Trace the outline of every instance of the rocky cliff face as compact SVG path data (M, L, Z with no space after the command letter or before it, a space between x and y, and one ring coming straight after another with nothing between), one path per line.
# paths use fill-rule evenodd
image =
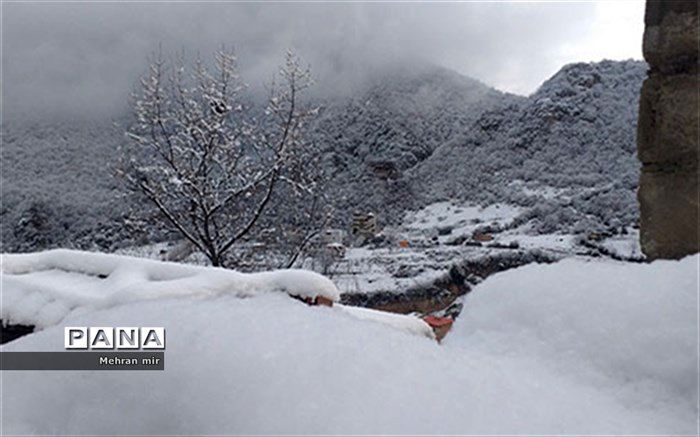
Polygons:
M700 118L698 102L698 4L694 1L658 2L647 1L643 50L650 69L642 88L638 128L638 156L642 164L638 197L640 205L642 249L649 258L680 258L686 255L698 252L698 210L699 206L698 175L698 126Z

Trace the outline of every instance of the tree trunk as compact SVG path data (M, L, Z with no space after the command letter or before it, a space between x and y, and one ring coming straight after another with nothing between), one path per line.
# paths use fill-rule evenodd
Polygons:
M222 259L220 255L218 254L213 254L208 256L212 264L212 266L217 267L223 267Z

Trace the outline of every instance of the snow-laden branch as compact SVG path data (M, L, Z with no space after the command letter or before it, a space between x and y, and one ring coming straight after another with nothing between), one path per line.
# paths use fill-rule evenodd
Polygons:
M300 96L312 83L309 68L303 68L294 54L288 53L279 75L279 83L273 83L263 117L254 117L255 108L248 106L242 96L245 86L238 75L235 55L230 51L220 49L210 64L198 57L189 66L183 53L166 62L160 53L152 57L147 73L142 79L133 106L135 122L126 134L130 144L120 172L130 188L150 202L158 210L163 225L178 232L199 250L206 254L214 265L221 265L231 247L251 233L273 199L299 200L301 192L314 197L319 186L316 171L300 172L297 163L307 160L313 149L307 141L304 127L317 112L303 103ZM292 186L297 195L276 197L281 184Z

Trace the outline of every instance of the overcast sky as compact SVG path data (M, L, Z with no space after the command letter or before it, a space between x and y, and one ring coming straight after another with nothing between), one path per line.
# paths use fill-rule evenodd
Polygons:
M5 114L27 111L111 115L122 109L134 81L145 70L147 54L161 44L166 51L181 49L205 54L223 43L236 48L245 80L253 84L267 81L287 48L292 48L310 63L323 87L344 89L362 80L368 72L390 65L409 65L413 62L426 61L445 66L502 90L528 95L566 63L607 59L641 59L644 1L614 1L593 3L295 3L117 3L63 3L59 2L3 3L2 12L3 103Z

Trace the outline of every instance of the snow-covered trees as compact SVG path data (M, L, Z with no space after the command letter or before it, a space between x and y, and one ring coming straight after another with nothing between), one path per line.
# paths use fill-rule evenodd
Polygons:
M320 119L308 122L314 143L323 147L323 155L310 153L296 162L303 172L328 170L334 174L327 191L336 210L334 226L346 226L354 210L377 213L382 223L398 223L405 211L450 198L486 205L502 201L536 209L539 220L532 231L547 232L553 223L560 232L591 232L613 227L613 218L628 226L638 219L638 205L635 196L639 172L635 136L639 90L648 66L640 61L606 62L565 67L530 97L495 95L485 87L453 80L436 70L422 73L411 67L403 75L384 71L375 81L357 88L351 96L325 97ZM122 197L124 187L112 178L125 126L134 122L117 116L116 123L90 120L52 120L32 117L3 122L2 201L0 212L2 251L24 251L52 247L112 250L172 239L172 225L163 226L143 210L143 197ZM306 233L291 233L296 223L308 223L298 212L299 199L312 199L323 191L313 190L314 194L287 184L278 185L261 218L252 229L258 242L264 229L264 239L294 257L289 241L303 241ZM39 239L27 236L39 228L25 227L30 207L34 200L49 208L53 217L42 232L51 238ZM130 155L144 166L154 148L133 143ZM254 117L250 107L234 112L237 125ZM323 213L329 202L302 202L312 212ZM557 223L553 211L562 208L576 217ZM166 96L172 71L164 67L162 87ZM260 127L270 127L261 108L255 108ZM398 179L383 177L391 164L397 169ZM245 253L235 249L226 254L238 262ZM243 106L247 93L241 89L235 100ZM279 230L280 217L285 217L284 230ZM282 256L274 266L287 265ZM138 212L138 218L128 213L129 209ZM79 171L80 177L64 177ZM192 68L184 76L191 77Z
M539 233L564 232L597 232L613 228L616 221L626 226L634 225L638 215L638 206L635 193L639 169L636 153L635 132L640 87L648 67L644 62L628 60L570 64L564 67L526 99L507 96L495 108L482 112L476 122L460 136L455 136L438 148L424 161L409 172L411 191L421 197L418 207L449 198L455 198L484 205L504 202L533 207L527 216L534 221L531 230Z
M223 265L232 246L248 237L259 223L274 224L285 217L265 217L272 202L286 203L273 209L294 215L297 206L305 208L322 195L321 184L322 174L310 165L316 155L304 129L317 110L305 104L302 95L312 83L310 73L292 53L288 53L276 81L269 88L268 104L257 118L255 107L247 104L243 96L244 85L237 72L235 55L230 51L221 48L210 65L198 58L190 65L182 54L167 62L161 54L154 55L135 95L133 106L135 121L127 133L130 143L127 147L119 170L131 191L144 198L157 210L163 225L176 231L208 257L214 266Z

